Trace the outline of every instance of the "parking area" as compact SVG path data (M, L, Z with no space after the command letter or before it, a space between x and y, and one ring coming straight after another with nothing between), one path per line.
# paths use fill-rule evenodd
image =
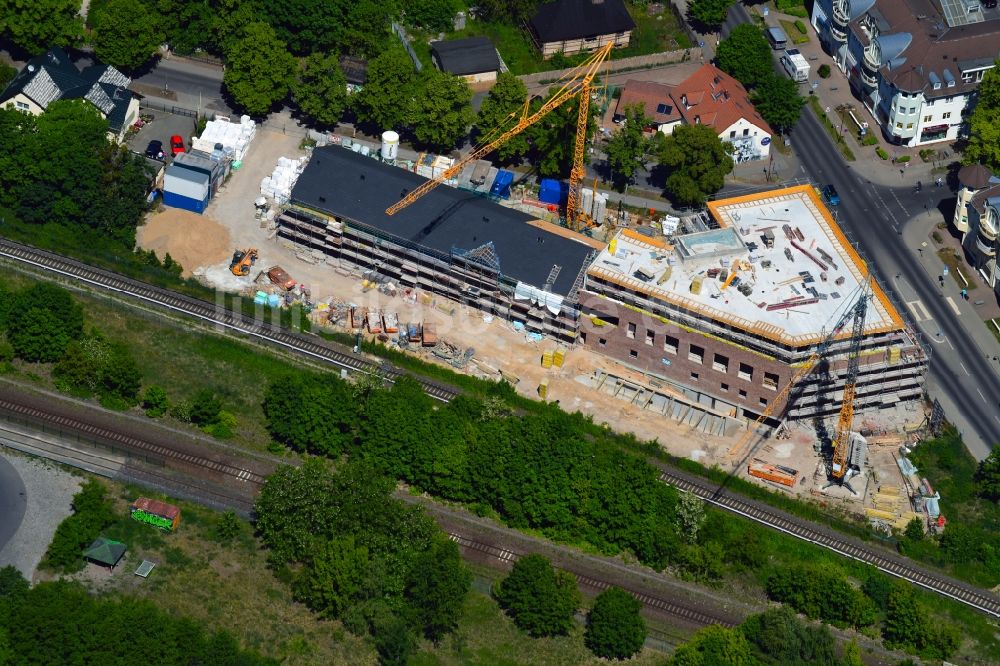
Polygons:
M179 135L184 138L186 149L190 148L190 142L195 130L195 118L152 109L141 108L141 115L150 114L154 117L153 121L141 128L127 143L130 149L140 154L144 153L148 144L152 140L158 140L162 142L166 160L169 164L170 159L169 140L172 135Z

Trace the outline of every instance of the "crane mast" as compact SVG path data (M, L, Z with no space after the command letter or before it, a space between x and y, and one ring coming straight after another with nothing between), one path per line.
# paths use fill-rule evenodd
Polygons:
M847 461L850 451L850 432L853 424L854 406L859 365L860 351L867 309L868 295L867 288L852 309L853 322L848 361L848 368L843 397L836 433L833 443L833 455L830 474L837 480L843 479L847 471Z
M573 97L580 96L580 110L578 117L573 169L571 173L570 197L577 197L574 205L578 205L580 185L584 174L583 159L585 151L587 122L589 118L589 92L591 83L614 46L610 43L600 49L571 71L560 89L554 94L534 113L528 114L526 108L514 125L486 143L478 147L436 177L427 180L405 195L396 203L385 210L386 214L391 216L408 206L434 188L459 174L466 166L490 153L507 141L525 130ZM568 208L567 221L576 219L575 208Z
M574 230L579 230L579 221L587 215L580 211L580 195L585 172L584 160L586 148L587 129L589 118L590 86L588 81L581 86L579 97L579 102L574 151L574 158L570 176L566 213L567 226Z

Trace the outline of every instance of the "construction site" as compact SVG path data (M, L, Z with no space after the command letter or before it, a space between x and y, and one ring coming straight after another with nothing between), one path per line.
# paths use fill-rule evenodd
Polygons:
M925 431L930 418L922 399L928 351L837 225L813 186L804 185L708 203L707 210L682 219L608 210L605 195L583 187L583 142L579 141L567 195L548 202L545 193L518 184L483 158L503 142L570 98L586 99L601 56L600 51L538 112L512 119L512 126L459 159L427 155L413 162L397 158L399 135L386 131L380 144L334 136L298 153L283 147L273 172L246 165L205 210L239 247L221 262L216 248L201 266L195 258L187 268L215 286L251 297L265 312L298 304L315 326L370 338L475 376L509 382L520 392L592 415L596 421L659 443L671 453L728 469L785 493L822 495L884 527L909 518L922 487L908 478L902 451ZM273 137L261 131L255 143L266 145Z

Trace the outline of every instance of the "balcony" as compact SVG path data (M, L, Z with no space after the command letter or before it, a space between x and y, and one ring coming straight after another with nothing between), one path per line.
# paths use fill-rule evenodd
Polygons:
M976 243L977 251L982 255L988 257L994 257L996 253L994 245L994 241L983 237L980 229L980 233L977 233L976 238Z

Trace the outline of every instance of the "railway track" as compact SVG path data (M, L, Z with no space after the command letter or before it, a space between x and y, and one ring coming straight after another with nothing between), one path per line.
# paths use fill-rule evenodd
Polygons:
M56 254L0 238L0 256L99 288L129 296L163 309L189 316L347 370L366 373L380 373L391 382L407 373L386 363L377 364L332 345L317 343L314 338L262 323L246 315L162 288L157 287ZM843 556L871 564L886 573L902 578L995 617L1000 617L1000 599L994 595L946 576L921 569L884 551L833 533L762 504L753 503L719 490L712 482L680 475L671 471L663 471L659 480L697 495L713 505L795 537L827 548ZM459 393L455 388L412 374L429 396L447 403Z
M169 290L151 285L56 254L0 238L0 256L99 288L131 297L160 308L208 322L232 332L240 333L346 370L370 374L381 373L390 383L409 373L419 382L428 395L446 403L459 394L457 389L401 370L386 362L378 364L329 344L320 344L311 336L296 333L259 321L248 315Z
M679 618L700 626L715 624L731 627L737 626L731 619L713 615L693 607L680 604L634 589L624 588L645 606L668 615ZM474 540L453 532L448 532L449 538L465 549L486 555L501 562L512 564L524 555L508 549ZM579 584L600 592L611 587L611 583L562 567L557 567L572 574Z
M990 593L942 575L933 574L914 566L901 557L894 557L888 552L873 548L843 536L822 530L807 521L788 516L745 500L719 489L714 483L681 475L664 470L659 477L661 481L695 494L708 503L795 537L826 548L846 557L872 565L884 572L973 607L995 617L1000 617L1000 599Z

